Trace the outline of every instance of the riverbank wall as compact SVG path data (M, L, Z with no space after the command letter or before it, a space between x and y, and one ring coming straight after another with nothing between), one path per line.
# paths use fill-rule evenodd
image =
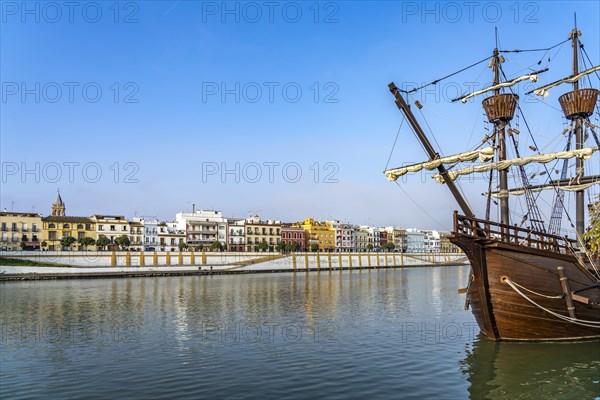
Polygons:
M468 263L463 253L434 253L416 254L394 253L294 253L290 254L266 253L206 253L180 252L174 253L92 252L20 252L20 254L0 252L0 256L17 260L25 260L48 264L47 266L16 266L8 265L0 266L0 280L57 279L156 276L223 274L288 272L342 270L456 265Z

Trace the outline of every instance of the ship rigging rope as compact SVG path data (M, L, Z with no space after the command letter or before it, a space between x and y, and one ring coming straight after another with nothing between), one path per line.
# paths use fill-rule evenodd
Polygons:
M439 155L440 153L443 158L444 155L438 142L436 137L427 120L425 117L425 115L422 110L418 107L417 108L431 135L439 150ZM456 183L456 185L455 185L460 192L464 200L471 209L472 207L467 198L460 184L461 183ZM414 102L414 96L410 95L413 100ZM415 133L414 131L415 135L416 137L416 131Z
M409 194L398 182L399 181L394 181L396 184L409 199L412 203L416 206L426 215L433 221L438 224L438 225L444 229L447 229L447 225L443 224L437 220L428 212L417 202L412 198Z
M535 49L517 50L519 49L513 50L500 50L499 53L512 53L529 52L544 51L548 51L565 43L571 40L572 39L568 38L567 39L559 43L547 48Z
M522 289L526 291L536 295L542 297L550 299L560 299L564 298L564 295L547 295L534 291L514 282L512 282L513 284Z
M408 94L418 91L424 88L429 86L434 85L448 78L467 70L492 58L492 56L489 56L485 58L455 72L438 79L435 80L429 83L416 88L410 89L412 90L406 91L401 89L397 89L401 92Z
M576 318L569 317L555 312L544 307L537 303L519 290L515 284L508 278L504 278L504 282L505 282L516 292L533 305L555 317L567 322L588 327L595 328L600 328L600 321L596 321L584 320Z
M404 122L405 118L403 117L402 119L395 138L394 142L389 155L384 171L387 170L393 154L394 149L398 139L400 132Z

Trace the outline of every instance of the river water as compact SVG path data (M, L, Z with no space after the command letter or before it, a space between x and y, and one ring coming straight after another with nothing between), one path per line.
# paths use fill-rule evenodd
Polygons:
M494 343L482 338L470 311L463 311L464 296L456 293L467 282L469 267L449 267L216 276L14 282L0 283L1 320L0 395L3 399L24 398L87 398L170 399L174 398L303 399L315 397L337 399L363 398L476 399L591 399L600 397L600 343Z

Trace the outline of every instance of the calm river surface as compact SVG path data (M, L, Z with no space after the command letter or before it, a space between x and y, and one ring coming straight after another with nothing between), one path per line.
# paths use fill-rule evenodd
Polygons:
M455 267L307 273L23 282L0 283L1 318L0 398L120 398L135 399L210 398L265 399L348 398L493 399L592 399L600 396L600 343L538 344L492 343L481 337L470 311L463 311L464 296L456 293L467 282L469 267Z

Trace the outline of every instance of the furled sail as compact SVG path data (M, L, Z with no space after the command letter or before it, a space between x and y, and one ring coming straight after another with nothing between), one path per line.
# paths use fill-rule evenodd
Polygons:
M600 184L600 175L595 175L593 176L589 176L579 179L580 180L571 178L567 179L552 180L545 184L541 185L533 185L527 188L516 188L507 190L509 195L524 195L527 191L534 192L550 189L557 189L570 192L584 190L596 184ZM498 198L501 196L499 190L491 193L492 197ZM488 192L481 195L487 196Z
M557 159L566 159L574 157L585 160L591 158L593 152L598 150L598 147L591 147L582 149L536 155L532 156L493 162L493 163L478 165L458 170L448 171L448 177L454 181L460 176L480 172L486 172L492 170L504 170L512 166L520 166L535 162L544 164ZM440 174L436 174L432 177L439 183L444 183L444 180Z
M494 90L498 90L503 88L512 86L521 81L529 79L533 82L537 82L538 78L538 74L548 71L548 68L546 68L514 79L510 81L503 82L463 96L457 98L452 100L452 102L459 101L459 99L462 103L466 103L469 98Z
M453 164L458 162L475 161L478 159L482 162L484 162L492 160L494 156L494 147L488 147L455 155L439 158L425 162L406 166L383 171L389 181L395 181L399 177L409 173L417 172L423 169L432 170L443 164Z
M596 66L591 68L577 74L562 79L551 83L533 90L526 93L526 95L533 93L539 96L543 96L544 97L548 96L548 89L559 85L565 83L574 83L583 77L589 74L600 70L600 66Z

